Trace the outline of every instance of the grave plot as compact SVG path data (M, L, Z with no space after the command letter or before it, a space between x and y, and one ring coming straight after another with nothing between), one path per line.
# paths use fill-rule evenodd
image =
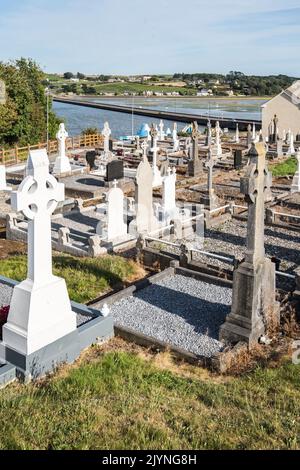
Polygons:
M111 312L116 326L130 330L136 334L146 335L152 343L161 342L172 348L177 348L203 358L210 358L222 350L223 346L219 339L220 326L224 323L226 316L230 311L232 293L231 288L200 281L191 277L184 276L169 269L150 279L151 284L131 295L132 290L128 292L124 291L122 299L114 301L114 297L105 299L110 304ZM94 308L99 308L100 305L95 304Z

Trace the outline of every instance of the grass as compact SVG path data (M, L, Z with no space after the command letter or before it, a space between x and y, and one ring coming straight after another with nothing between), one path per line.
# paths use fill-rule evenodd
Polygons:
M136 349L131 351L112 347L118 340L113 340L104 351L98 346L75 366L64 368L55 376L36 384L23 385L13 384L0 392L0 449L233 449L300 449L300 380L299 367L287 362L275 369L259 369L241 378L218 378L195 366L174 366L168 371L164 365L164 357L159 355L146 358L144 353L137 353Z
M66 281L71 300L81 303L85 303L94 299L107 292L112 288L125 283L133 281L144 274L139 266L134 261L126 259L122 257L109 255L98 258L75 258L71 256L63 255L53 255L53 271L55 275L63 277ZM27 258L24 254L10 257L1 261L0 268L0 274L18 281L22 281L26 278L27 268Z
M297 169L297 163L296 158L292 157L289 158L283 162L270 166L270 170L272 171L273 176L277 177L289 175L294 175Z

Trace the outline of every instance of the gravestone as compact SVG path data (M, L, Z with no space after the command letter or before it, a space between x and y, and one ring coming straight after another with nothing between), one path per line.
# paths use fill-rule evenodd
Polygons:
M221 136L221 129L219 123L219 121L216 122L215 131L215 144L213 147L213 156L214 154L217 158L221 158L222 156Z
M247 130L247 145L248 149L250 149L252 144L252 131L251 124L249 124Z
M176 206L176 171L175 166L172 170L168 167L167 174L163 180L162 208L165 217L172 218L178 216L178 209Z
M157 225L154 217L153 206L152 183L153 178L153 174L152 169L146 156L144 152L143 158L137 169L135 184L135 196L136 214L136 218L134 222L135 231L139 234L144 233L142 232L149 233L155 229Z
M58 141L58 157L56 158L53 170L53 173L59 175L65 173L71 172L71 166L69 160L69 159L66 155L66 140L68 137L68 133L66 132L64 123L60 123L58 133L57 132L56 137Z
M203 172L203 168L202 163L199 158L198 141L199 137L198 124L195 120L192 126L192 160L188 162L188 176L193 177L200 176Z
M95 165L95 161L97 157L97 152L93 150L91 150L86 152L86 160L89 166L90 171L96 169L97 167Z
M164 140L165 136L164 131L164 123L161 119L159 125L159 138L161 141Z
M215 159L213 157L211 149L209 149L208 154L207 161L206 159L205 165L208 170L207 190L203 201L206 209L210 211L218 207L219 203L219 200L213 188L213 168L215 163Z
M0 80L0 105L5 105L6 103L6 86L4 81L2 80Z
M106 182L110 182L124 178L124 165L123 161L117 160L113 160L106 165Z
M124 222L124 213L123 215L124 207L124 195L122 190L117 187L117 180L114 180L112 188L108 191L107 196L107 241L112 241L116 239L121 239L127 236L127 226Z
M175 152L179 151L180 147L180 142L178 138L177 131L177 123L174 123L172 134L173 144L173 152Z
M111 129L109 128L109 124L110 123L106 122L104 123L104 127L102 131L102 134L104 138L104 157L107 161L110 155L110 147L109 140L110 142Z
M76 315L72 311L65 280L53 275L52 268L51 235L51 215L54 211L58 203L64 201L64 185L58 182L49 172L49 160L45 149L41 150L30 151L27 162L26 177L17 190L12 192L11 203L14 210L21 212L28 220L28 266L27 279L14 287L7 324L3 328L3 341L8 348L22 355L28 355L71 333L76 331Z
M271 175L267 169L265 158L266 154L264 144L260 143L253 143L249 153L249 163L246 175L241 181L241 191L245 196L248 206L247 243L245 259L234 272L233 285L233 296L231 312L222 326L220 332L220 339L234 343L240 341L244 341L250 344L256 343L262 335L268 334L269 329L278 327L279 321L279 309L275 297L275 264L265 257L264 238L264 227L266 188L270 186Z
M238 169L242 168L243 164L242 163L242 150L240 150L236 149L235 151L234 149L234 169L238 170Z
M235 141L236 143L240 143L239 129L239 125L238 122L236 126Z
M299 148L296 154L297 166L297 170L293 178L291 190L292 193L299 192L300 192L300 150Z
M162 182L162 180L160 172L157 165L157 154L159 149L157 145L158 137L158 132L156 128L152 124L151 133L152 140L153 146L151 150L152 150L152 158L153 156L152 165L153 178L152 183L153 187L157 187L161 186Z
M296 152L295 153L294 141L294 137L293 133L290 133L289 140L289 147L287 151L287 155L290 156L294 155Z
M210 120L208 120L207 125L207 129L206 140L205 145L209 147L211 146L212 142L212 131L211 124Z
M296 136L296 141L299 142L300 142L300 134L299 132Z

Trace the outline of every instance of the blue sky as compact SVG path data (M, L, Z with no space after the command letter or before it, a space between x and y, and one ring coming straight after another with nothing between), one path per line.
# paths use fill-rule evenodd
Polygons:
M87 73L122 74L192 72L217 72L224 73L233 70L256 74L275 74L282 73L300 77L299 59L300 43L300 9L299 0L188 0L86 0L0 0L1 13L0 22L0 60L10 60L21 56L35 58L47 72L79 71Z

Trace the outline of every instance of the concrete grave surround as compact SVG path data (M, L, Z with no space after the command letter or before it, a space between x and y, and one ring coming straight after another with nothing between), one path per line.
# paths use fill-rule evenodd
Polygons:
M3 328L3 342L10 348L22 354L28 355L76 330L76 316L72 311L66 285L64 279L54 276L52 272L51 231L51 215L59 202L64 200L64 185L58 182L49 172L49 160L45 149L41 150L30 151L27 163L27 176L20 185L17 191L13 191L11 195L11 201L13 209L23 214L28 220L28 268L27 279L20 283L14 290L7 322Z
M299 192L300 192L300 148L299 148L296 154L297 164L297 170L293 178L293 180L291 190L292 193Z
M6 170L5 165L0 165L0 191L9 191L12 189L8 187L6 183Z
M69 160L69 159L66 155L66 140L68 137L68 133L66 132L64 123L59 124L59 130L57 134L56 133L56 137L58 141L58 157L56 158L53 170L53 173L58 175L61 174L71 172L71 166Z
M220 339L232 342L244 341L250 344L256 343L260 337L268 332L269 327L279 325L279 307L275 299L275 264L265 257L264 238L264 214L266 194L266 190L270 185L271 176L267 169L265 158L266 152L263 143L253 143L249 153L250 163L245 177L241 179L241 191L245 196L248 206L247 239L247 246L245 259L234 272L233 283L233 298L231 312L222 326L220 332Z

